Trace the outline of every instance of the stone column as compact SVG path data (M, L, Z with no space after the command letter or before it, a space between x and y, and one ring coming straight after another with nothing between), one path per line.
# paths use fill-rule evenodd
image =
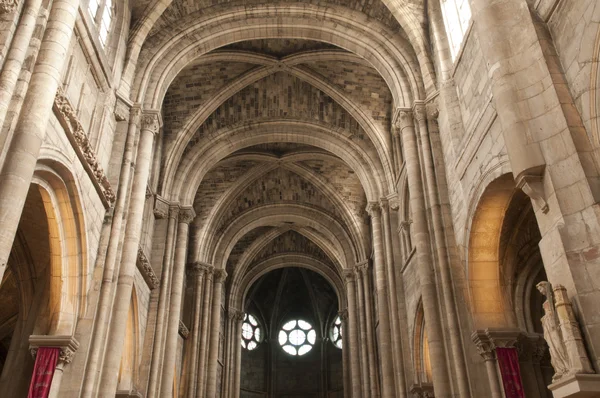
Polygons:
M431 150L429 132L425 107L424 103L415 103L414 113L418 123L421 140L421 150L424 172L426 176L428 198L431 209L434 242L439 266L445 312L446 310L449 329L450 345L452 356L453 367L460 396L466 398L470 396L470 392L467 375L457 311L454 296L453 284L446 246L446 242L440 204L438 195L437 180L433 157Z
M351 379L349 357L349 346L347 334L348 328L347 322L348 318L348 311L349 310L345 309L338 312L338 315L341 321L342 337L342 352L343 374L343 380L344 398L351 398L351 390L350 392L351 384Z
M209 339L210 322L209 324L210 317L213 287L214 269L213 265L208 265L204 282L204 293L203 300L201 329L198 369L196 376L197 380L196 393L196 398L204 398L205 389L206 383L207 346Z
M169 216L165 241L165 249L162 264L162 271L160 277L161 281L158 302L156 321L156 329L154 335L154 343L152 349L152 357L147 394L147 398L154 398L160 389L160 384L164 360L164 349L166 320L170 301L169 292L171 284L173 257L173 246L175 245L177 224L179 216L179 206L170 206L167 212Z
M233 342L235 363L235 371L233 379L233 391L231 395L232 398L240 398L241 380L241 356L242 354L241 349L242 327L244 316L244 311L237 311L235 319L235 333Z
M136 144L141 113L139 107L135 106L130 111L129 123L124 154L121 167L116 200L111 223L109 240L103 265L104 267L93 331L90 344L89 354L82 387L82 397L88 397L92 395L101 370L100 368L109 325L110 313L114 301L115 275L119 268L117 259L124 229L127 206L132 187L131 178L135 164L134 160L137 152Z
M42 0L30 0L25 3L22 11L20 17L14 36L2 67L2 71L0 75L0 126L3 126L21 71L37 22L41 10Z
M372 286L370 282L370 273L368 260L356 266L362 275L363 290L365 297L365 301L364 305L365 309L365 316L366 320L365 325L367 338L366 343L368 355L369 372L369 376L371 380L371 390L369 396L373 398L380 395L379 379L376 360L376 345L374 335L374 324L373 315L374 307L372 297Z
M430 237L425 212L425 203L416 138L411 110L399 110L394 120L400 127L405 151L407 174L410 196L410 203L413 220L413 230L414 244L416 249L417 269L422 297L423 308L431 358L433 382L436 398L450 397L452 393L446 359L440 313L435 279L430 251Z
M181 307L183 295L183 290L188 243L189 231L189 223L193 221L196 212L191 208L181 208L179 212L179 218L172 279L168 318L163 369L161 383L161 397L169 396L172 392L174 375L177 356L177 345L179 337L179 324L181 316Z
M387 278L383 248L383 244L381 218L381 209L378 203L369 203L367 210L371 217L371 221L373 233L374 262L376 283L376 291L378 300L379 322L379 346L381 377L381 396L384 398L394 398L396 390L394 380L393 355L393 349L391 341L391 328L388 301Z
M360 381L361 379L359 346L358 329L358 319L356 299L355 277L354 272L350 270L346 270L344 275L347 294L348 308L348 319L346 333L349 337L349 347L345 348L350 350L349 357L351 377L352 398L360 398L362 389Z
M55 96L58 88L60 76L66 59L66 54L71 40L79 5L79 0L54 0L49 20L37 61L10 146L0 174L0 222L3 227L0 231L0 280L2 280L34 172L42 143L45 138Z
M146 190L152 157L152 148L155 134L159 131L159 116L157 112L143 114L142 123L136 167L132 190L126 231L123 244L121 264L108 337L105 356L99 389L101 396L108 396L115 393L118 381L118 373L114 370L119 368L120 361L125 338L126 326L132 291L144 212Z
M52 380L48 398L59 398L61 395L60 390L63 374L66 366L71 363L79 346L79 342L72 336L48 335L32 335L29 337L30 351L34 358L37 354L38 349L41 347L45 347L60 348L60 351L58 360Z
M224 389L222 397L227 398L235 397L237 390L239 396L239 385L236 390L237 381L240 377L238 363L239 362L241 366L241 354L238 362L239 348L241 345L241 325L244 317L244 313L234 308L229 308L228 313L228 321L226 347L227 345L226 353L224 379Z
M367 327L366 322L365 295L364 286L362 282L362 273L359 267L355 266L354 268L355 276L358 312L358 320L359 322L357 326L359 332L361 344L360 345L361 369L362 385L361 383L363 397L370 396L371 386L370 387L369 359L367 341L367 336L366 331Z
M406 387L404 365L402 353L401 330L401 326L399 320L399 312L397 296L395 268L392 244L392 232L390 216L390 205L388 199L382 199L380 203L382 215L385 247L385 254L388 285L389 292L388 296L390 309L391 339L393 350L394 367L396 383L396 393L398 397L403 398L407 396Z
M189 353L190 358L189 363L189 369L188 386L186 396L189 398L194 398L196 393L197 375L197 370L199 350L202 311L203 289L203 285L205 274L208 268L207 264L196 262L191 265L191 273L194 283L195 290L194 299L192 327L191 334L191 347Z
M216 269L215 273L213 293L213 298L211 326L210 340L208 360L206 394L206 398L216 397L216 392L219 345L219 338L221 322L221 309L223 284L226 278L227 274L224 269Z

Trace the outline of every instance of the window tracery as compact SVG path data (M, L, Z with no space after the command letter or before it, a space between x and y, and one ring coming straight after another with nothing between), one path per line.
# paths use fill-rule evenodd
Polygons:
M258 322L254 316L250 314L245 314L242 326L242 336L241 343L242 347L250 351L251 351L257 348L259 343L262 341L262 331Z
M295 356L301 356L311 351L316 341L316 332L311 324L303 320L291 320L284 324L279 333L278 340L280 345L286 353Z
M333 324L331 334L331 340L336 347L340 349L342 349L343 344L342 339L342 324L341 317L337 316Z

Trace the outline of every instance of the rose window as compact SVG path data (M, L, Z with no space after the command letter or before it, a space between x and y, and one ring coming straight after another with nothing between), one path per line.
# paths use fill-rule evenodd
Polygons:
M261 329L255 317L249 314L245 314L244 319L242 326L242 336L241 343L242 347L250 351L256 349L258 345L261 341Z
M332 328L331 334L331 338L334 345L339 348L341 349L342 347L342 322L339 316L336 318Z
M288 354L296 356L301 356L311 351L316 341L316 332L311 324L302 320L293 320L284 324L281 331L279 333L278 339L281 346Z

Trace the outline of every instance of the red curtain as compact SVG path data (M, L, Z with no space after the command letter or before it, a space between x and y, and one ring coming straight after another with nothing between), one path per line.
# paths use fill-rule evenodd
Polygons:
M518 355L516 348L496 348L496 354L498 363L500 370L505 392L506 398L525 398L525 395L521 379Z
M60 348L44 347L40 347L37 352L35 364L28 394L28 398L47 398L49 393L53 377L58 360Z

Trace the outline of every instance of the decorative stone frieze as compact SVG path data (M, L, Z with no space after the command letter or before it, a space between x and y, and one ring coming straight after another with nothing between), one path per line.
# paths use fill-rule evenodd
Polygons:
M77 155L89 176L101 199L106 208L112 206L116 200L116 196L104 171L98 161L95 153L93 149L74 109L64 92L59 88L56 94L54 104L54 109L57 117Z
M16 11L19 5L20 0L0 0L0 14L7 13L12 13Z
M189 330L185 324L180 319L179 324L179 330L178 328L179 335L180 335L185 339L187 339L189 335Z
M153 269L145 254L142 249L138 249L137 264L138 269L149 287L152 290L159 286L160 282Z

